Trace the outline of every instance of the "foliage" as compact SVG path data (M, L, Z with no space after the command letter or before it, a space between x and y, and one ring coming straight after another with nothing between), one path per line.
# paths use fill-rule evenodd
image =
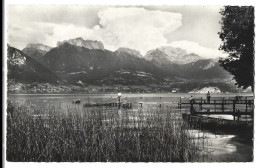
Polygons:
M221 45L219 49L224 51L229 54L227 58L221 58L219 61L222 67L233 75L235 80L238 87L243 87L244 89L250 86L253 91L254 85L254 35L255 37L254 30L254 7L250 6L225 6L220 12L222 18L220 22L221 26L221 30L218 34L223 43Z

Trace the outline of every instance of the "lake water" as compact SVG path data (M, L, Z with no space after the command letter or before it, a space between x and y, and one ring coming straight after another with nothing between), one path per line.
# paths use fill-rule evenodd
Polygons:
M230 135L223 134L213 133L209 131L205 131L202 136L207 137L209 146L207 151L210 151L210 155L202 153L201 156L205 155L205 161L230 162L236 161L241 162L245 162L252 161L252 145L240 142L238 137L234 134L228 134ZM55 94L10 94L7 98L12 101L18 103L28 102L35 106L39 107L39 108L48 106L50 107L55 106L60 107L65 109L69 106L76 106L80 108L85 108L82 104L89 102L101 103L108 102L117 102L117 94ZM188 101L191 95L193 95L196 99L201 97L205 98L205 94L181 94L176 93L162 94L126 94L122 93L121 100L133 103L133 109L131 110L137 111L139 107L139 102L144 103L142 108L155 107L159 104L163 104L163 106L168 106L174 109L179 110L180 115L184 112L189 112L189 108L185 108L181 110L177 109L180 98L182 102ZM211 97L232 97L236 96L236 94L212 94ZM194 136L201 136L202 132L199 130L191 130L194 134ZM80 105L72 104L73 101L78 99L82 100ZM222 118L233 119L233 116L221 116ZM252 94L243 94L243 96L252 96ZM218 115L213 117L219 117Z

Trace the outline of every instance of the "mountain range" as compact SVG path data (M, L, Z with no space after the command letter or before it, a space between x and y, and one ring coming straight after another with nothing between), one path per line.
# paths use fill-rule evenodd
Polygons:
M56 47L51 47L41 44L29 44L21 51L8 45L8 79L12 79L23 82L49 82L53 83L57 82L62 83L77 84L80 80L83 84L100 85L109 85L113 86L118 84L127 85L155 85L168 84L176 82L184 82L198 80L202 81L219 80L227 79L231 77L223 68L219 66L216 60L208 59L202 57L194 53L187 53L184 49L165 46L148 51L143 57L138 50L126 48L120 48L115 51L110 51L105 49L101 41L84 40L83 38L77 38L58 42Z

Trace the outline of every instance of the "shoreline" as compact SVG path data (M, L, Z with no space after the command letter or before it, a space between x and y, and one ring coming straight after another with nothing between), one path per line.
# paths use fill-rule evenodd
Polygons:
M113 93L109 92L105 93L6 93L6 95L117 95L118 93L125 94L134 94L132 95L139 94L151 94L149 95L155 94L159 94L174 95L185 94L190 95L194 95L194 93L179 93L163 92L157 93L159 92L150 92L140 93L120 92ZM216 95L237 95L250 96L254 96L254 93L210 93L215 96ZM198 95L206 95L203 93L196 93L195 96Z

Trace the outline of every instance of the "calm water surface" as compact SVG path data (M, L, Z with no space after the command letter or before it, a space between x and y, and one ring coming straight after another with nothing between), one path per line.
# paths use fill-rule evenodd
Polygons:
M199 130L189 130L194 133L194 137L203 136L208 138L208 143L209 145L207 153L202 152L201 156L206 157L205 161L231 162L235 161L244 162L252 161L253 150L252 145L239 142L237 135L232 135L218 134L207 131L203 132ZM8 100L19 103L28 102L40 108L42 107L51 106L49 107L55 106L65 108L68 106L77 106L80 108L85 108L81 105L88 102L117 102L117 94L53 94L8 94ZM151 107L155 107L159 104L164 104L162 105L167 106L173 107L177 110L178 103L182 98L182 102L188 101L191 95L195 96L196 99L201 97L205 98L205 94L182 94L174 93L164 94L166 93L158 94L126 94L122 93L121 100L133 103L133 110L137 111L138 106L139 102L143 102L143 108ZM211 97L232 97L236 96L236 94L212 94ZM72 104L72 100L80 99L82 103L78 105ZM189 112L189 108L185 109L179 110L180 114L184 112ZM220 116L223 118L229 119L233 119L233 116ZM242 96L252 96L252 94L242 94ZM213 117L219 117L218 115Z

